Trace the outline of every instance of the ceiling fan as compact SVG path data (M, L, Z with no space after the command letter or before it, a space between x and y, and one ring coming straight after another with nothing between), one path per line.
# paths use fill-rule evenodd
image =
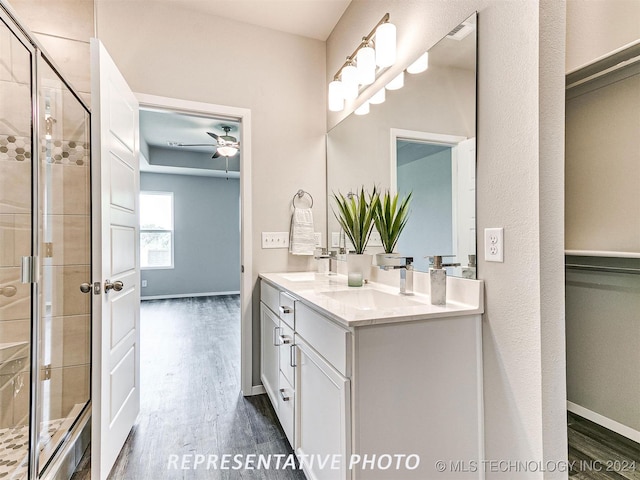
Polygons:
M229 133L232 129L232 127L225 125L220 126L225 133L224 135L218 135L212 132L205 132L210 136L216 140L217 144L192 144L176 143L170 142L170 145L180 147L203 146L212 146L217 148L212 157L213 158L217 158L222 156L227 157L233 157L239 150L240 145L236 137L229 135Z

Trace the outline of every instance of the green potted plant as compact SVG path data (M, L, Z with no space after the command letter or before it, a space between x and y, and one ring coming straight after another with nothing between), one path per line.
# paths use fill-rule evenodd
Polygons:
M387 190L373 205L373 214L375 226L380 236L385 253L379 253L376 260L378 265L395 265L396 261L390 257L399 255L394 251L400 235L405 227L409 216L409 207L412 195L412 191L399 202L399 193L392 195Z
M379 200L379 195L375 188L369 196L363 186L358 193L351 193L345 196L340 193L333 193L334 198L337 205L337 213L334 209L334 214L345 234L354 247L355 253L347 255L347 268L349 273L361 273L363 281L369 279L372 256L364 253L374 226L374 210Z

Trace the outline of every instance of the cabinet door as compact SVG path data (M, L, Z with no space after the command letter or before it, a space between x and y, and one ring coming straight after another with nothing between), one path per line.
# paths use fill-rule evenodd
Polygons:
M344 377L303 341L297 334L295 340L297 356L296 381L296 417L295 432L296 454L313 456L313 464L302 465L308 478L316 480L343 480L349 478L348 462L351 450L350 381ZM338 459L339 469L332 469L331 464L334 457ZM328 458L328 460L322 469L319 464Z
M275 410L278 411L278 397L277 397L279 378L279 346L275 344L274 340L277 336L279 332L279 318L262 302L260 306L261 330L261 379L267 393Z

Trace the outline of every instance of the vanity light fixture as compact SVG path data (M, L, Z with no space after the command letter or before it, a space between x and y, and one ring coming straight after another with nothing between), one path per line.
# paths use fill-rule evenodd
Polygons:
M369 100L370 105L371 104L380 104L384 102L386 98L385 92L385 88L382 88L376 92Z
M368 101L364 103L353 112L357 115L365 115L369 113L370 111L370 104Z
M378 26L376 30L376 64L381 67L388 67L394 64L396 59L396 25L386 22Z
M403 71L388 83L385 87L388 90L396 90L401 89L404 85L404 71Z
M406 69L407 72L411 74L415 74L423 72L427 70L429 65L429 54L427 51L423 54Z
M357 98L358 94L358 72L356 67L351 60L350 62L343 67L341 76L343 89L343 96L345 100L353 100Z
M329 83L328 102L329 111L340 111L344 109L344 100L354 100L359 96L359 85L367 86L375 82L377 71L376 65L381 68L390 67L396 60L396 27L389 22L389 13L386 13L367 36L363 37L361 43L351 55L347 57L345 62L334 76L333 80Z
M356 54L356 62L358 74L358 81L360 85L370 85L375 81L376 75L376 68L375 51L370 42L364 44L364 37L363 40L363 45Z
M338 112L344 110L344 102L343 85L340 80L334 80L329 83L328 106L330 111Z

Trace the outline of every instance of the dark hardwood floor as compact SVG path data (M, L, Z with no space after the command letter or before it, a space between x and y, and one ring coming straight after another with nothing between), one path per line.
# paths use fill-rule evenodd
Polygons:
M573 467L569 473L571 480L603 480L607 479L630 480L640 480L640 444L596 424L573 413L568 413L569 464Z
M240 328L239 295L146 301L141 305L141 413L110 475L110 480L215 479L305 479L303 472L293 469L227 470L205 469L206 463L194 469L194 455L253 454L288 454L292 452L266 395L245 398L240 393ZM171 455L177 455L182 462L183 455L191 455L191 469L169 468ZM84 457L72 480L88 480L88 460Z

